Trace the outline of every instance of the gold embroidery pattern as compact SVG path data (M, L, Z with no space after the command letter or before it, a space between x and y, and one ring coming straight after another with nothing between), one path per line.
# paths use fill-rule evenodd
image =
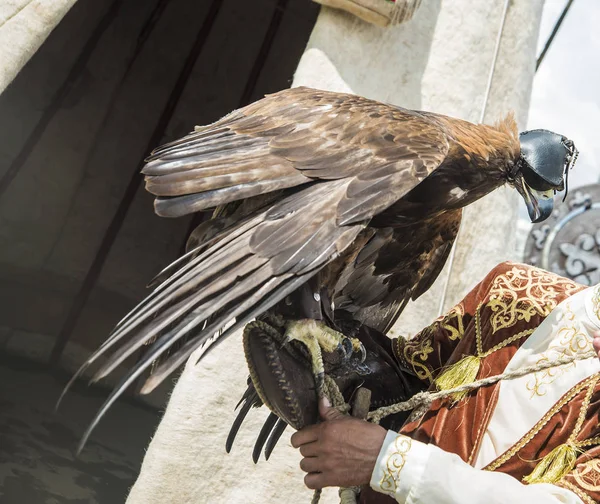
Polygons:
M593 459L578 465L572 475L577 483L584 489L586 490L595 492L600 491L600 459Z
M586 494L579 488L569 482L565 480L562 480L556 484L559 486L561 486L573 492L586 504L598 504Z
M392 341L392 348L393 352L399 361L401 365L408 367L411 365L406 361L404 353L405 346L409 340L403 336L399 336Z
M379 485L382 490L389 495L395 496L399 481L400 474L406 463L408 453L411 448L411 438L403 435L398 435L394 442L394 450L388 457L385 463L385 467L382 478Z
M561 357L574 355L592 350L592 343L585 333L581 331L581 326L571 308L570 303L566 303L565 312L559 320L561 326L557 333L558 339L552 343L547 351L542 354L536 364L553 360ZM551 368L535 373L525 387L531 392L531 397L538 396L542 396L546 394L546 386L550 385L559 377L576 367L576 361L557 367Z
M600 378L600 373L597 373L580 382L564 395L540 420L531 430L509 449L484 468L484 470L493 471L502 466L533 439L538 432L547 424L554 415L560 411L563 407L583 390L592 384L592 391L596 384ZM589 405L589 400L587 405L583 404L577 423L580 424L580 418L585 418L585 414ZM587 446L585 441L578 445Z
M527 329L513 335L497 344L488 350L484 352L483 349L479 309L479 307L476 312L476 338L478 357L484 358L522 338L531 335L536 329Z
M461 302L450 310L447 315L440 317L433 323L431 327L424 329L417 338L406 340L398 343L397 354L415 373L419 379L424 380L433 381L431 366L427 366L427 361L430 354L434 352L432 344L435 331L440 328L448 332L448 340L460 340L464 333L464 308ZM456 323L456 327L452 324Z
M453 341L456 340L460 340L464 334L464 308L461 303L452 308L444 319L440 320L441 327L449 333L448 339ZM451 319L455 318L456 320L457 327L455 327L449 323ZM441 323L446 319L446 323Z
M488 304L494 314L491 319L492 328L494 333L501 329L510 327L522 320L529 322L534 315L547 316L558 304L557 298L562 291L566 298L581 289L579 285L569 280L538 269L514 266L511 270L502 275L498 275L493 281L490 291L490 300Z
M589 381L588 390L584 400L574 429L572 433L569 438L569 442L573 444L579 444L574 441L580 431L586 416L594 389L596 385L600 379L600 374L594 374ZM592 438L594 439L587 440L583 442L582 446L588 446L598 438Z
M403 352L404 359L413 370L419 379L424 380L432 381L432 374L430 369L426 364L429 355L433 352L432 341L433 337L427 334L428 337L409 340L406 341L404 345Z

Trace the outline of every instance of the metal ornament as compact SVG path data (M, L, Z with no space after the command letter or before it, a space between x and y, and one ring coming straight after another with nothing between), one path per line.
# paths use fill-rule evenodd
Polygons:
M564 202L555 206L553 213L546 221L533 225L525 245L525 261L531 264L569 278L584 285L594 285L600 282L600 184L592 184L581 187L569 194Z

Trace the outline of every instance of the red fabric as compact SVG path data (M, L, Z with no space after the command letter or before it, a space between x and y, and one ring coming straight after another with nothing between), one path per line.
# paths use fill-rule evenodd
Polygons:
M477 355L475 313L479 305L482 348L484 352L523 330L536 328L560 302L584 288L570 280L527 265L506 262L496 266L465 298L446 314L408 341L399 340L393 345L398 359L413 368L420 378L430 383L444 367L453 364L467 355ZM428 412L418 421L406 424L400 431L412 438L427 443L432 443L449 452L456 453L465 461L472 464L496 404L499 383L472 391L467 398L452 406L449 400L435 401ZM574 429L587 389L582 389L520 449L495 469L508 474L520 480L532 471L539 459L566 440ZM600 462L597 458L600 454L600 448L593 446L579 456L576 469L559 483L577 493L586 502L600 502ZM527 338L523 337L483 358L477 379L502 373L514 354ZM597 385L578 440L583 441L600 435L598 422L600 411L600 385ZM361 504L390 503L395 500L370 490L364 490Z

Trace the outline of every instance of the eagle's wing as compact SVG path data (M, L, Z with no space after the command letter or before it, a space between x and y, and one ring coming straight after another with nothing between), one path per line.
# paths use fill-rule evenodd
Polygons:
M347 189L348 194L338 208L338 225L367 219L388 206L417 184L437 167L448 151L448 139L432 114L425 115L356 96L304 88L295 88L274 94L234 112L211 125L199 128L188 136L159 148L153 153L144 169L147 190L157 196L155 207L160 216L175 217L273 191L302 185L318 180L352 179Z
M338 281L334 301L336 308L344 309L353 313L354 318L371 327L385 334L390 330L409 300L415 300L428 290L441 272L457 235L461 219L462 209L457 209L434 217L430 220L424 220L415 225L398 229L380 228L363 248L355 260L348 265Z
M218 122L155 152L144 170L149 177L148 188L156 194L168 195L157 201L158 212L165 215L181 215L256 194L256 190L271 191L294 185L301 187L285 191L277 202L256 211L203 247L196 256L192 252L175 272L163 282L118 325L108 339L84 364L78 374L103 355L109 357L92 378L101 379L148 342L153 342L145 354L120 382L99 412L83 440L118 396L160 356L184 337L189 340L161 364L146 381L141 392L149 392L202 345L206 350L284 298L347 249L372 217L399 199L426 178L445 158L449 145L444 131L433 121L421 115L354 96L300 89L274 95L230 115ZM215 333L235 318L235 323L216 338Z

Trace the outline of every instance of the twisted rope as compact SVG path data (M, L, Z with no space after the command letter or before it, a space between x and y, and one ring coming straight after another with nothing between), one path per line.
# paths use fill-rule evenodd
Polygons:
M333 378L326 374L324 377L324 390L325 394L330 401L331 405L343 413L348 413L350 410L350 406L346 403L342 394L337 384Z
M450 389L432 392L428 391L418 393L408 400L393 405L382 407L369 413L367 419L372 422L378 424L386 416L397 413L417 409L419 413L424 412L428 409L433 401L447 397L460 392L468 392L475 389L493 384L503 380L510 380L522 377L532 373L586 359L594 357L598 357L594 349L582 354L577 354L570 356L564 356L551 361L543 361L534 365L528 366L522 368L485 378ZM422 416L420 413L416 418Z
M358 496L360 491L360 487L350 487L348 488L340 488L339 490L340 504L357 504L358 500Z
M315 489L313 495L311 502L311 504L317 504L319 503L322 491L322 489Z

